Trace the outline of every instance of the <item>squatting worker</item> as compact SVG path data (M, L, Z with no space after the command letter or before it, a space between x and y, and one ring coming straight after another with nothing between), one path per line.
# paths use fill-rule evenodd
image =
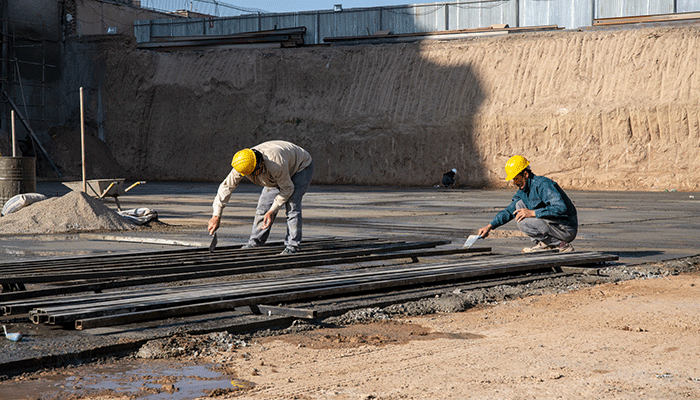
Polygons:
M286 247L281 254L291 254L298 251L302 237L302 198L308 189L313 173L313 163L311 155L301 147L286 141L277 140L265 142L249 149L244 149L237 152L232 159L232 170L220 185L213 203L213 215L208 224L208 230L211 235L218 229L223 209L229 200L232 192L239 184L244 177L256 184L264 187L259 198L250 238L244 248L258 247L264 244L268 238L272 224L279 210L285 206L287 219L287 231L284 243Z
M578 223L576 208L566 194L557 183L548 178L536 175L532 172L527 159L519 155L515 155L508 160L505 166L506 175L506 181L512 181L519 189L515 194L510 205L498 213L489 224L480 229L478 234L483 237L487 237L491 230L503 225L513 219L517 221L518 228L536 242L535 246L522 249L525 253L549 250L557 250L561 252L567 252L575 250L571 244L577 234Z

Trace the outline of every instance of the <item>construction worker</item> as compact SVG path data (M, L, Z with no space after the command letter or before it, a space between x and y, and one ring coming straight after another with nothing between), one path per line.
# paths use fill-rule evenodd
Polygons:
M245 176L253 183L264 187L259 198L249 242L242 248L251 248L263 245L269 237L270 229L279 210L285 206L287 221L287 231L284 243L286 247L281 254L292 254L298 251L302 237L302 220L301 209L302 199L310 184L313 173L313 159L306 150L290 142L278 140L265 142L254 147L237 151L232 160L232 170L220 185L213 203L213 215L208 224L208 230L211 236L218 229L223 210L230 198L232 192Z
M518 154L508 160L505 166L506 175L506 181L511 181L519 189L515 194L510 205L498 213L489 224L481 228L478 233L483 238L487 237L492 230L514 219L517 221L518 228L536 242L536 246L524 248L523 252L528 253L549 250L556 250L560 252L569 252L575 250L571 244L577 234L578 223L576 208L566 194L557 183L548 178L536 175L531 171L528 160Z
M455 177L457 172L458 171L454 168L444 174L443 175L441 182L442 183L444 187L448 188L456 183Z

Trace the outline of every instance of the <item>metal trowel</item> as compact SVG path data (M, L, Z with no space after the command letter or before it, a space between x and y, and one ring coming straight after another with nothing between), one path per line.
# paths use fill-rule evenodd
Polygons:
M19 341L22 337L21 333L7 333L6 327L7 326L3 325L3 328L5 336L8 339L15 342Z
M216 247L218 241L217 238L217 234L215 233L214 232L213 237L211 243L209 247L209 251L212 252L213 252Z
M482 236L478 235L470 235L466 241L463 246L463 248L470 248L477 240L482 238Z

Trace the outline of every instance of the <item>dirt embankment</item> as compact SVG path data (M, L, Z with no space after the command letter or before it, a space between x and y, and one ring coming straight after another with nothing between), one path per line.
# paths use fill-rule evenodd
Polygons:
M315 156L315 182L384 185L431 185L437 183L444 171L456 167L461 186L503 186L503 164L508 157L519 152L529 158L536 173L548 175L569 189L699 190L697 176L700 171L700 76L695 72L700 54L700 27L686 26L590 31L558 31L425 43L266 50L220 50L165 53L135 50L132 45L103 51L106 142L128 178L170 180L221 180L229 170L228 161L235 150L269 139L286 139L304 146Z

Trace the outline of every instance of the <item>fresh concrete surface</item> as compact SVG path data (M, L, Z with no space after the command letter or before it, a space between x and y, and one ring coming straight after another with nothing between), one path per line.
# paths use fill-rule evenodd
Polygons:
M304 237L399 237L414 240L450 239L452 246L461 246L468 236L489 222L496 212L508 205L515 189L485 190L412 187L312 186L304 199ZM566 191L578 208L580 226L578 236L573 244L577 250L594 250L618 255L621 262L630 264L671 259L700 254L700 192L652 192ZM4 261L52 257L175 249L183 246L125 241L140 238L146 241L178 241L207 246L211 239L206 231L213 197L218 187L218 183L184 182L149 182L136 187L120 198L122 209L148 207L158 212L159 220L169 226L128 232L73 234L0 236L0 256ZM244 183L235 191L224 214L218 236L220 245L243 244L247 240L260 187ZM493 252L503 254L518 252L530 243L512 222L495 231L478 245L491 247ZM48 196L61 196L69 190L58 182L37 182L37 191ZM284 213L281 212L271 234L270 241L281 241L285 235ZM108 197L104 203L115 210L116 203Z

